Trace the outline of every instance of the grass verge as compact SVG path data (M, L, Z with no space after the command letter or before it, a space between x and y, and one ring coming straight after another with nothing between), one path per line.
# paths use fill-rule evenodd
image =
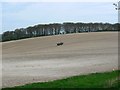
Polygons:
M15 89L20 88L118 88L118 85L120 85L120 83L118 79L119 75L120 70L119 72L118 70L116 71L107 72L101 73L94 73L87 75L83 75L70 77L65 79L58 80L47 82L39 83L25 84L27 85L13 87L14 89L17 88ZM3 90L7 89L5 88L3 88Z

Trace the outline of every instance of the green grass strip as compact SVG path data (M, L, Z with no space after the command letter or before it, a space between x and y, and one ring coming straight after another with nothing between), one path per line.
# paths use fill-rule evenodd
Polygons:
M120 71L116 70L118 71L107 72L101 73L94 73L86 75L83 75L75 76L64 79L52 81L39 83L25 84L27 85L12 87L15 88L117 88L119 83L120 86L120 84L118 79L118 75Z

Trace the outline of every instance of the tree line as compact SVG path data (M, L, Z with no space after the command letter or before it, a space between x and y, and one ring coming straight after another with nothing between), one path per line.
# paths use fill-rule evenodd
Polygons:
M34 26L30 26L26 28L22 28L16 29L13 31L7 31L2 34L2 42L7 41L16 40L28 38L35 37L46 36L53 35L64 34L75 33L90 32L95 32L110 31L119 31L120 29L120 24L118 23L114 24L106 23L76 23L66 22L62 24L58 23L48 24L39 24Z

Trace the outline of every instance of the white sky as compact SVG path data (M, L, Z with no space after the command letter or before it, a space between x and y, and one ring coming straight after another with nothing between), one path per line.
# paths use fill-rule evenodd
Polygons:
M8 0L3 0L2 5L2 6L0 4L0 12L2 7L2 28L0 28L2 30L0 33L6 31L10 30L14 30L17 28L24 28L29 26L32 25L32 26L38 24L55 23L72 22L88 22L86 23L93 22L100 22L117 23L118 21L118 15L116 10L115 12L115 8L113 5L114 1L116 4L115 0L110 0L107 2L108 0L104 0L103 2L99 2L99 0L96 0L96 2L93 0L89 0L89 2L87 2L88 0L81 2L81 0L76 2L72 0L64 2L55 2L51 0L48 3L47 0L44 0L44 2L39 0L39 2L36 0L33 1L33 0L30 1L26 0L19 2L18 3L17 0L11 0L12 2L11 2ZM57 0L59 1L61 0Z
M1 2L118 2L120 0L1 0Z

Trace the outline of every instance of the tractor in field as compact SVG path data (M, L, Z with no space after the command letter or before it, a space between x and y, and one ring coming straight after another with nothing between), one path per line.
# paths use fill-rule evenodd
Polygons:
M59 42L58 41L57 46L63 45L63 42Z

